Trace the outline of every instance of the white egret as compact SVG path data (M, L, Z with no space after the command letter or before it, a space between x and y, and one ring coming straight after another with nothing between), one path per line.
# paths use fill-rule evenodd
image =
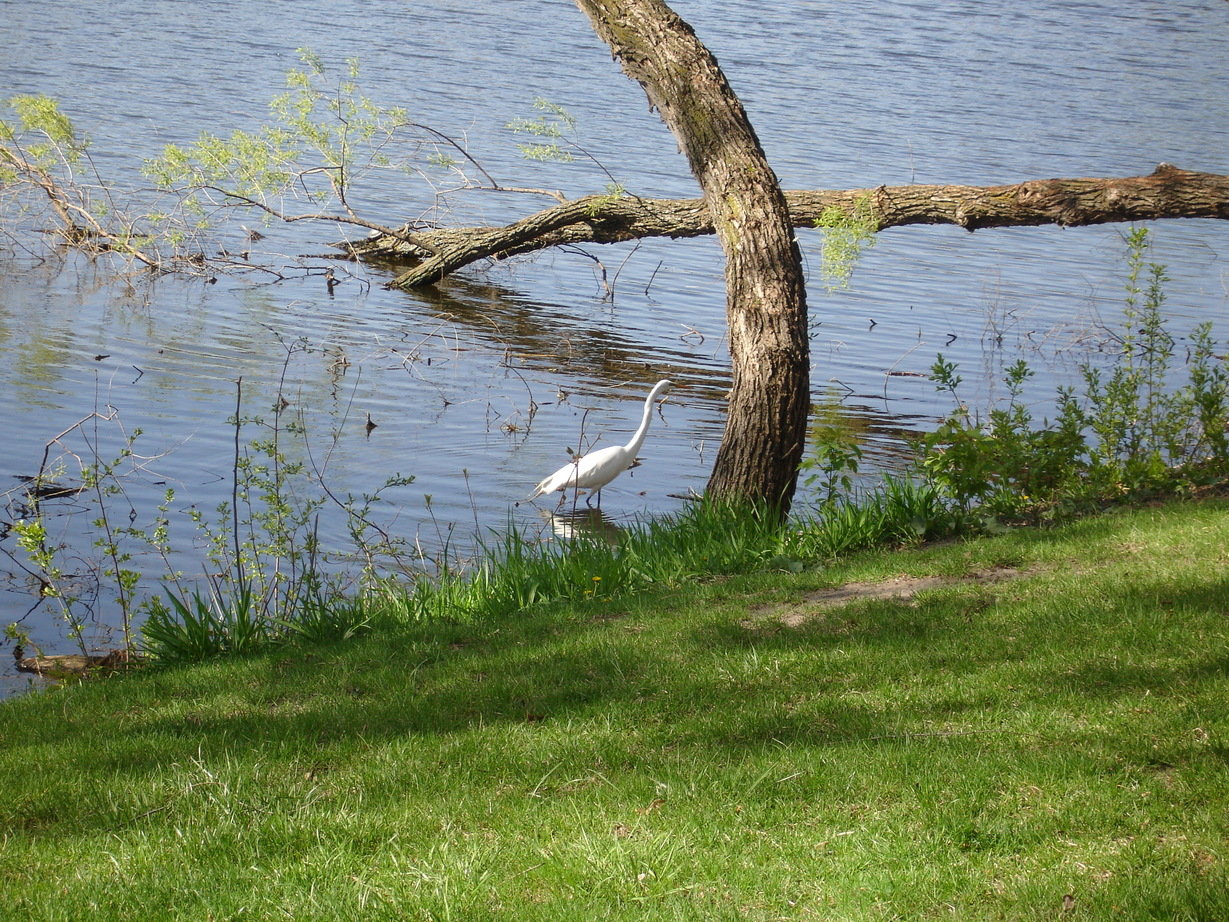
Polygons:
M600 497L600 489L631 466L646 437L655 400L672 386L672 381L662 379L652 389L645 402L642 420L631 440L625 445L607 447L576 458L539 483L529 500L550 492L571 489L596 491Z

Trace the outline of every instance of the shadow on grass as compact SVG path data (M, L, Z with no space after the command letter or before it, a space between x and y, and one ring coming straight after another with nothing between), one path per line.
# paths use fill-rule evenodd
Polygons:
M1030 645L1043 657L1028 682L1010 692L1016 704L1074 693L1092 697L1172 693L1229 677L1229 653L1157 646L1152 632L1138 658L1125 659L1114 624L1086 624L1086 631L1104 630L1105 639L1045 636L1070 629L1068 625L1018 625L1014 635L972 620L995 602L978 590L921 599L918 604L864 602L798 628L745 626L724 612L698 625L670 624L668 614L645 621L560 622L546 613L491 629L454 630L450 640L434 641L431 628L390 639L369 637L345 647L310 649L203 667L203 678L215 671L217 688L194 687L195 700L168 702L156 692L120 719L120 732L181 740L190 746L298 740L309 746L355 736L367 739L412 734L450 734L501 723L528 725L606 714L620 720L675 723L691 743L738 748L784 739L816 745L897 735L905 725L950 722L1013 703L998 686L946 695L945 686L977 684L982 674L1020 663ZM1182 621L1223 614L1224 583L1168 594ZM1105 610L1139 612L1156 593L1146 586L1122 588L1102 599ZM151 763L169 756L150 749ZM899 707L892 707L894 689L900 692ZM64 737L81 731L65 725ZM168 681L168 695L181 696Z
M630 610L593 607L589 618L555 609L473 626L436 624L330 646L286 650L260 657L157 672L65 690L38 702L14 702L4 742L39 773L158 773L168 765L213 757L344 764L391 742L421 740L425 752L441 752L440 739L456 737L470 758L495 771L529 763L563 747L605 751L607 760L635 761L681 754L723 762L770 747L809 747L819 755L851 745L880 746L921 739L978 747L976 735L996 733L1017 711L1035 713L1041 728L1029 751L1046 752L1046 715L1076 719L1084 706L1102 709L1145 695L1215 696L1229 677L1229 581L1215 572L1167 582L1140 576L1068 605L1052 597L1056 575L1047 571L1006 584L950 586L918 597L915 603L863 601L794 628L749 619L737 582L637 600ZM1055 728L1053 736L1098 752L1130 749L1129 761L1171 757L1126 741L1122 722L1111 727ZM1111 527L1104 522L1074 528L1085 543ZM1016 544L1017 549L1054 541L1044 531ZM932 561L945 552L925 548L913 560ZM500 739L518 746L499 752Z

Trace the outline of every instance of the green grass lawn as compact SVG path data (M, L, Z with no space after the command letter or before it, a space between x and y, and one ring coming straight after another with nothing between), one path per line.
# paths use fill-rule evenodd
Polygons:
M1229 503L1159 507L968 542L859 556L824 569L701 581L638 597L543 609L473 625L426 625L403 633L89 682L0 704L0 917L16 919L922 919L1229 919ZM911 575L948 578L911 599L869 599L829 608L808 596L831 586Z

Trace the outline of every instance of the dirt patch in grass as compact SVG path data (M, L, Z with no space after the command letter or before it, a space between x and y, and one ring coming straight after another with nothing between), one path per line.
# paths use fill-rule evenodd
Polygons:
M901 576L879 581L854 582L830 589L819 590L805 594L801 603L773 610L743 622L744 627L762 626L765 620L775 620L787 627L799 627L833 609L856 602L868 600L889 600L915 604L915 597L923 591L950 586L976 584L993 584L1018 578L1036 572L1035 568L1021 569L1005 566L974 571L959 577L928 576L924 577Z

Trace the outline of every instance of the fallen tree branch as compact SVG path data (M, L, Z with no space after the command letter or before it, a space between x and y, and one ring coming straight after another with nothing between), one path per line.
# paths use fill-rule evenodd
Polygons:
M994 227L1057 225L1063 227L1172 218L1229 218L1229 176L1190 171L1162 163L1148 176L1034 180L1001 186L931 185L884 186L860 190L786 191L793 227L814 228L822 212L833 207L852 213L859 203L869 203L869 213L878 230L916 224L951 224L971 230ZM628 196L592 195L546 209L503 227L456 227L416 232L417 247L403 233L379 234L363 241L334 244L357 258L414 262L413 266L391 282L390 287L409 289L434 283L457 270L482 259L499 259L565 244L621 242L649 237L693 237L715 233L710 214L701 199L647 199Z
M28 159L15 148L0 147L0 163L11 169L19 181L42 191L62 225L57 232L64 241L73 246L98 252L115 251L128 255L151 268L161 268L162 262L153 255L145 253L134 243L146 236L125 230L113 231L106 229L90 210L70 196L69 191L56 180L48 169Z

